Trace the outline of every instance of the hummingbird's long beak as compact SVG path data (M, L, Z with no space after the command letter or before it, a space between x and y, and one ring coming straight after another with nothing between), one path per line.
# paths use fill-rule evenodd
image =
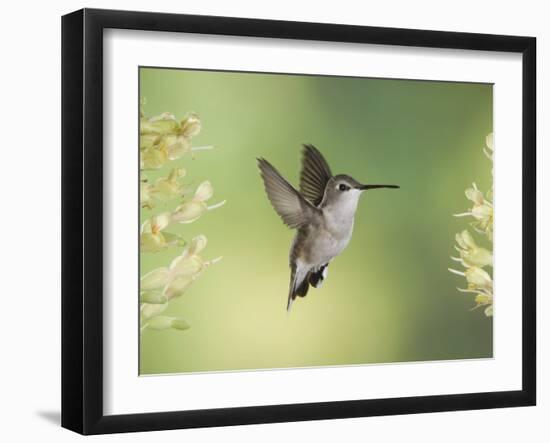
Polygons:
M397 185L391 185L373 184L368 184L364 185L361 185L356 188L363 191L366 190L382 188L391 188L396 189L401 187Z

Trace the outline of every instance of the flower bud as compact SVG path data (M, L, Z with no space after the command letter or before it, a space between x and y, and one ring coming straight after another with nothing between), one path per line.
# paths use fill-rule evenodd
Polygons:
M142 322L158 315L162 313L167 307L168 303L160 304L154 304L142 303L140 309L140 313Z
M140 283L140 287L142 291L146 291L151 290L162 288L166 285L169 279L169 272L167 268L158 268L151 271L142 277Z
M147 322L147 326L149 329L158 330L163 330L171 328L172 323L172 319L173 318L165 316L160 315L150 318Z
M140 294L140 302L142 303L155 304L163 304L167 302L168 300L166 296L162 294L156 292L148 291L142 291Z
M180 318L173 318L171 324L171 328L173 329L182 330L186 330L190 328L190 325L182 319Z

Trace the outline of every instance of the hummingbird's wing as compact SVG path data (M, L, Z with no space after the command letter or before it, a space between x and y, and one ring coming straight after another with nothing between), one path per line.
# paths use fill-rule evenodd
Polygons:
M330 168L321 153L311 144L305 144L303 149L302 168L300 176L300 191L305 198L317 207L322 201L327 183L332 176Z
M269 162L260 157L258 164L267 195L273 207L285 224L292 228L298 228L310 222L312 216L317 209L312 206L296 189L289 184Z

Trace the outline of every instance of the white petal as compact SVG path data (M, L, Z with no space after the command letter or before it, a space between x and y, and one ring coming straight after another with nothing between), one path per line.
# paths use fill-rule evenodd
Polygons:
M470 234L468 230L465 230L461 232L460 236L464 245L464 249L473 249L477 247L477 246L471 234Z
M484 197L482 192L477 189L472 188L468 188L465 192L466 197L471 201L478 205L482 205L484 201Z
M197 201L190 201L192 202L187 202L179 206L172 215L172 220L179 223L190 223L198 219L207 208L205 204L201 202Z
M165 297L169 300L175 297L178 297L184 294L188 287L192 284L194 280L192 276L186 276L184 277L180 277L176 278L168 285L166 287L163 293Z
M194 200L200 201L202 202L207 200L211 198L213 194L213 188L210 182L209 181L205 181L199 185L195 193Z
M152 231L161 231L167 227L170 224L172 215L168 212L164 212L164 213L159 214L151 218L151 227Z
M151 233L151 222L150 220L146 220L141 226L140 231L141 234L150 233Z
M194 255L199 254L205 248L207 244L207 237L201 234L193 238L190 244L189 249L189 254Z
M173 278L178 277L193 276L199 272L203 269L203 262L200 256L185 256L183 255L173 260L170 266L170 276L173 280Z
M189 139L195 136L200 132L201 128L201 123L198 115L194 113L190 113L181 123L181 134L185 137Z
M492 290L493 283L491 278L489 274L481 268L475 267L470 267L465 271L465 275L468 282L473 286L479 288L485 289Z

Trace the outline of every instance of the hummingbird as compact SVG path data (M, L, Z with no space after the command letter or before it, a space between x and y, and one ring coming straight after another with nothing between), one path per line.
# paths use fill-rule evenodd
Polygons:
M296 297L305 297L310 286L319 288L327 277L328 267L331 261L343 252L351 240L355 216L360 196L364 191L382 188L399 188L399 185L363 184L346 174L333 175L327 162L319 150L311 144L303 144L302 163L299 182L299 190L295 189L265 158L257 158L258 165L267 196L275 211L289 228L297 230L289 252L289 264L291 272L287 306L289 312Z

